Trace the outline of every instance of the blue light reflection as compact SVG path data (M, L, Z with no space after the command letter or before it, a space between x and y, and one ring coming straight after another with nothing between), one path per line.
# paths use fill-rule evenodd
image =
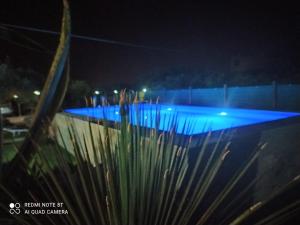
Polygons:
M159 129L164 130L170 130L174 125L173 120L176 121L176 132L182 134L199 134L209 130L213 131L236 127L278 120L296 116L300 116L300 113L257 110L226 108L206 107L194 106L172 105L154 105L142 104L137 106L130 106L130 110L129 122L135 125L139 124L146 127L153 128L156 126L156 120L159 114L160 121L159 124ZM121 118L118 105L114 106L91 108L66 109L65 112L80 116L96 119L106 119L110 121L115 121L119 122ZM137 107L138 107L142 116L136 116ZM136 120L140 117L140 121Z

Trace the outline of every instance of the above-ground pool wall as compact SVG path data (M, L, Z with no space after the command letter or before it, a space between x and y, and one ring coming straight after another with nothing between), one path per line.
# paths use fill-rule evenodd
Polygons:
M300 174L300 123L297 122L293 124L278 126L265 130L253 130L244 135L242 131L238 132L238 137L234 138L231 147L231 152L228 156L228 160L224 166L231 169L224 169L224 179L229 176L232 171L239 166L242 161L249 156L249 154L258 142L264 143L268 143L267 147L261 151L260 155L249 177L253 177L253 173L260 177L253 191L254 193L254 202L256 202L264 199L274 191L288 182L296 176ZM76 131L76 136L82 146L84 146L83 135L86 135L87 139L88 154L93 156L91 136L89 126L91 126L94 135L93 137L96 144L98 143L99 133L104 133L104 127L94 123L90 123L86 120L78 118L62 113L58 113L55 118L53 123L55 127L59 128L66 143L67 149L70 153L74 154L73 145L68 131L72 123L72 125ZM117 130L109 128L110 131L115 143L117 136ZM58 137L58 141L61 146L63 146L63 144L59 134ZM235 164L231 164L230 162L235 161ZM194 151L200 148L193 148ZM212 141L211 146L215 146ZM248 128L242 128L248 130Z
M221 154L227 144L230 143L228 149L229 151L209 189L204 202L211 203L217 195L224 190L225 187L231 180L247 163L255 151L260 140L261 134L260 130L255 128L228 130L229 135L224 135L217 149L217 155ZM250 167L226 199L233 199L237 197L237 194L244 190L248 187L250 182L254 180L257 175L257 161L254 161ZM209 143L207 147L206 155L203 156L203 164L199 171L200 175L207 163L209 157L216 145L218 138L214 138ZM242 207L253 204L255 188L253 186L247 190L248 194L244 197L242 203L240 203ZM196 163L197 155L202 147L201 143L198 147L195 146L190 149L190 164L193 165ZM228 203L226 200L220 208L225 208ZM206 138L203 135L202 139Z
M261 142L266 142L269 144L267 146L261 153L257 163L258 167L258 176L261 176L256 185L255 198L256 201L260 201L264 199L276 190L286 184L294 178L300 174L300 123L297 123L262 131Z
M105 135L104 126L93 123L86 120L70 116L64 113L57 113L55 117L53 122L53 126L59 146L66 147L67 151L74 155L74 147L70 133L76 138L76 140L80 146L80 150L85 154L83 154L86 158L86 149L93 164L95 163L93 147L93 142L96 149L99 149L99 138L101 133L102 144L104 140ZM111 143L117 143L117 136L118 130L110 128L107 128L111 138ZM84 147L85 145L84 138L86 142L86 148ZM100 155L96 156L100 159Z

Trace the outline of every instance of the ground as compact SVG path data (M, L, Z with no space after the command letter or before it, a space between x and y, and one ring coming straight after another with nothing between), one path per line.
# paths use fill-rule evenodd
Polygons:
M14 137L9 133L5 132L3 132L4 136L4 142L7 143L3 145L3 150L2 154L3 162L4 163L10 162L13 159L17 152L17 150L21 143L24 138L24 134L18 135ZM42 140L40 147L41 151L46 154L45 155L51 167L56 167L58 164L55 153L56 153L54 150L55 146L56 145L52 142L48 140ZM70 162L74 162L73 156L72 156L66 151L62 150L64 155L68 158ZM40 160L38 156L37 155L32 159L36 162ZM44 164L42 170L46 170L46 168ZM6 142L10 142L9 144ZM31 164L32 165L33 161Z

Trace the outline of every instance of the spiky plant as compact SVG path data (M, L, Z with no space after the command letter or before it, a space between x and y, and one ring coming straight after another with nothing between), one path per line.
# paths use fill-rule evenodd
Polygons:
M218 183L218 175L230 151L230 142L222 131L213 145L209 144L212 134L208 133L196 149L197 153L194 159L190 157L191 145L193 137L189 136L178 141L176 134L177 125L176 117L163 117L158 110L154 112L155 117L150 122L153 128L145 128L142 123L145 113L142 107L135 103L133 107L128 107L122 92L120 102L121 122L114 125L119 132L112 133L110 129L111 124L106 121L100 121L104 128L102 131L93 129L94 124L89 123L89 132L84 133L82 137L83 142L79 141L79 132L72 124L67 122L68 130L74 152L75 163L71 163L59 145L51 145L56 157L58 168L53 168L49 162L46 153L37 146L37 153L40 159L35 168L36 176L31 176L26 197L21 201L48 202L62 202L69 215L40 215L15 215L15 219L22 224L58 224L79 225L84 224L91 225L100 224L123 225L147 224L152 225L188 225L227 224L234 225L243 224L264 206L268 201L259 203L245 207L240 207L242 200L247 196L255 180L250 182L242 190L236 189L240 181L255 161L264 145L259 144L249 159L237 170L220 190L212 195L211 189ZM284 205L277 211L270 213L259 220L256 224L272 224L286 218L291 209L295 210L299 209L299 200L289 205ZM164 132L159 129L161 123L168 124L169 130ZM11 197L13 202L19 202L18 194L14 193ZM88 141L92 141L92 153L88 146ZM188 130L192 127L187 122L184 129ZM70 141L62 138L65 145ZM238 190L239 195L231 195ZM293 184L300 181L296 178ZM132 124L133 119L138 123ZM4 187L5 193L10 194Z

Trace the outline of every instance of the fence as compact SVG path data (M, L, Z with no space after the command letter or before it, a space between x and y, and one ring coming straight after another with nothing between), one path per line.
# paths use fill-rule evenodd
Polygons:
M153 90L147 93L147 98L156 99L158 96L161 103L178 104L184 104L197 105L221 107L235 107L244 108L267 109L298 111L300 111L300 85L293 84L293 85L278 84L275 82L269 85L238 87L229 87L225 84L222 88L205 88L195 89L191 88L174 90Z

